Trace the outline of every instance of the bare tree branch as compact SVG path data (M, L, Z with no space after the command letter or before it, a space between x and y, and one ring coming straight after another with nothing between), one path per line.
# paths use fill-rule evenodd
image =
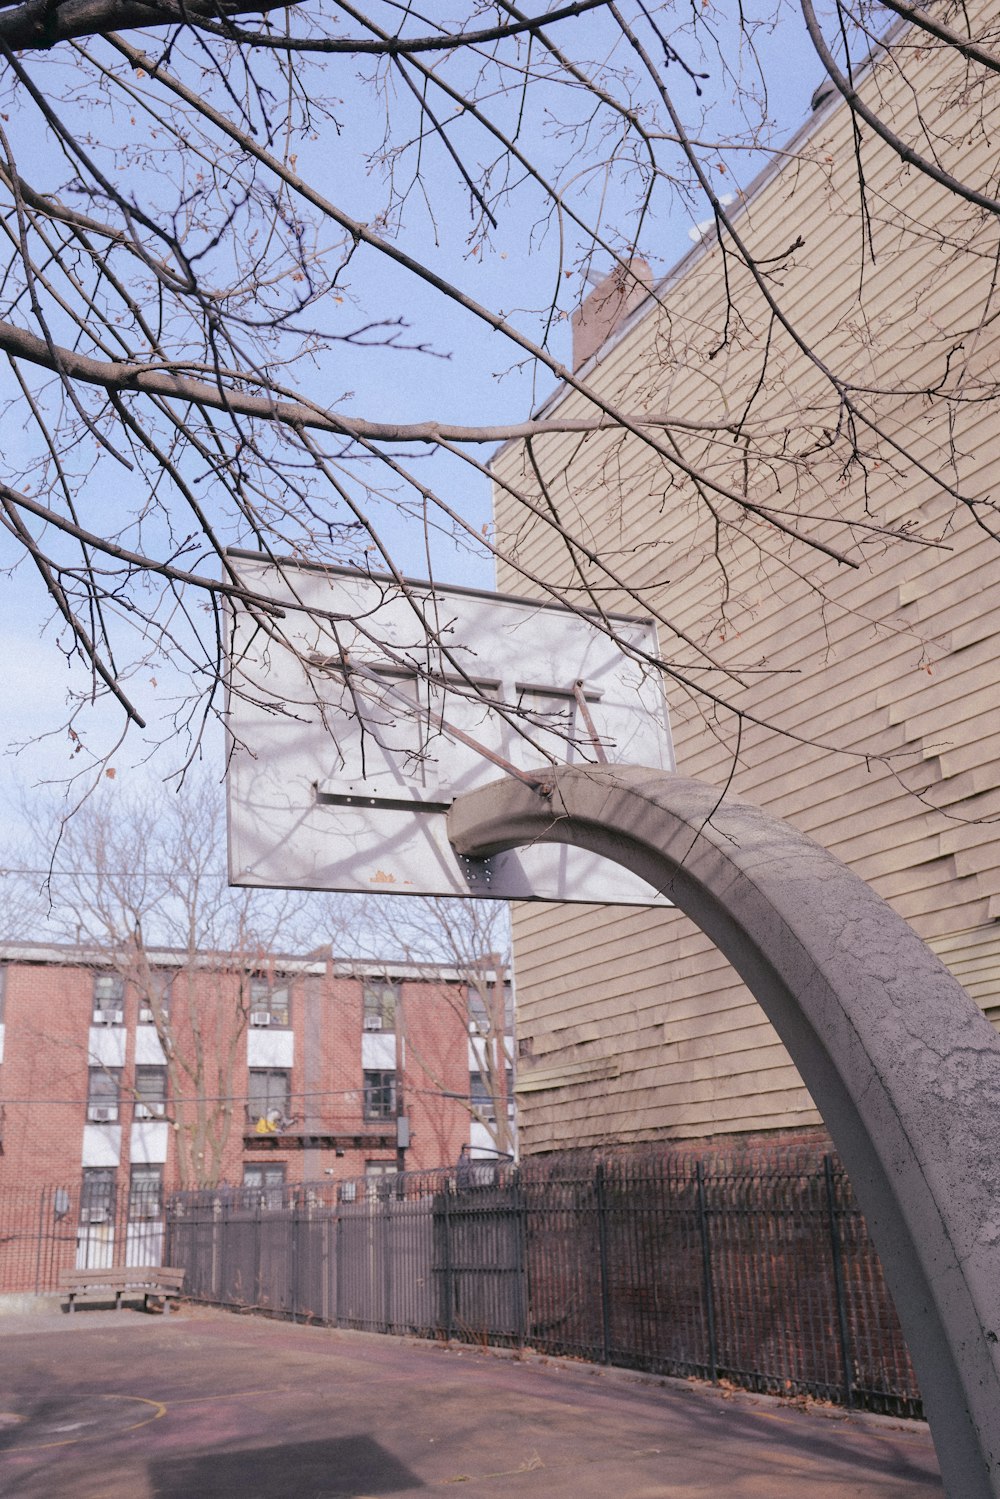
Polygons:
M573 432L586 433L620 429L620 419L603 412L591 418L558 418L467 427L438 421L404 423L354 418L317 408L302 400L279 399L277 392L282 388L270 382L271 394L257 397L240 390L237 383L265 383L238 371L201 366L200 374L215 373L220 384L193 377L190 365L178 366L176 373L156 361L99 361L64 347L50 346L22 328L0 321L0 348L11 357L24 359L51 371L118 394L135 393L166 398L232 414L374 442L438 444L444 442L489 445L552 433ZM730 417L719 422L679 420L664 415L633 417L635 426L652 430L676 426L686 430L704 432L734 432L738 424Z
M257 14L284 8L285 0L256 0L251 7L242 0L184 0L183 4L162 3L142 4L140 0L59 0L54 4L47 0L23 0L0 12L0 41L13 50L46 50L65 40L96 35L115 29L133 29L182 24L197 25L201 19L212 21L228 15Z
M231 550L388 574L405 597L414 557L399 558L397 514L426 552L425 573L439 577L439 544L516 574L526 590L596 615L611 639L618 609L654 617L672 646L656 669L706 713L810 742L800 723L774 724L745 704L748 682L774 669L732 651L729 616L754 606L757 574L808 580L816 610L837 609L836 571L873 571L902 547L952 547L951 516L964 506L982 532L996 533L995 503L970 483L962 425L1000 408L1000 385L983 347L998 315L997 190L987 150L999 69L995 20L980 3L951 14L895 0L840 3L828 41L809 0L780 7L780 33L814 49L848 106L786 142L775 133L768 81L785 54L767 38L772 18L743 7L731 17L640 0L575 0L538 15L505 0L489 16L471 4L444 26L395 4L285 7L124 0L0 3L0 352L0 413L16 436L0 463L5 567L26 558L70 653L86 664L91 701L112 694L128 723L149 718L136 686L169 658L193 685L159 737L176 742L182 724L186 758L220 700L228 599L246 608L275 650L293 633L270 601L243 587ZM780 161L787 181L825 188L831 212L860 213L852 302L823 327L802 299L802 274L822 229L797 220L794 194L774 229L756 218L749 164ZM885 344L885 312L868 301L876 261L919 248L926 290L948 278L981 289L961 328L929 326L906 347ZM623 314L570 358L566 333L592 272L610 272ZM515 523L497 535L470 503L470 480L484 492L492 474ZM413 629L460 678L462 659L413 596ZM667 552L634 516L671 509L691 549ZM525 420L482 407L502 377L523 378ZM678 221L703 230L679 278L663 275ZM707 599L704 619L687 610L684 578ZM591 495L605 497L606 526L586 520ZM424 369L450 382L451 397L436 398ZM920 419L896 420L903 402L920 403ZM470 413L462 380L486 394ZM317 631L336 632L337 621L314 609ZM936 184L918 203L909 179ZM492 468L479 449L506 444ZM290 615L302 614L289 569ZM924 415L945 438L924 441Z

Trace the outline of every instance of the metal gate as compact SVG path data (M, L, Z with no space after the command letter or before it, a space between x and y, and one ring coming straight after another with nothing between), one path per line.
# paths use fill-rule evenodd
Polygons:
M525 1341L527 1298L524 1221L518 1184L459 1186L449 1183L434 1199L434 1248L433 1273L437 1287L438 1323L448 1337L457 1335L469 1341L521 1344Z

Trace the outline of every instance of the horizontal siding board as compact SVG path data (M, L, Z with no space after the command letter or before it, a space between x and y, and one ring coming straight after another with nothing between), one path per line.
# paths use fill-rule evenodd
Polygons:
M1000 918L1000 843L990 819L999 816L1000 713L995 618L1000 598L1000 551L930 479L913 472L899 483L888 464L869 474L873 508L898 523L922 525L951 550L891 544L856 572L810 557L766 528L742 524L723 533L726 578L712 558L711 518L674 471L666 510L664 465L640 442L603 433L584 441L551 435L535 447L565 516L661 611L723 663L767 666L730 690L733 703L769 726L746 724L732 791L781 813L868 878L937 948L981 1004L1000 1003L995 921ZM599 1083L535 1098L522 1121L526 1148L798 1126L819 1119L790 1062L749 993L707 941L677 915L536 907L514 913L520 1030L545 1059L614 1055L621 1069L612 1089ZM877 208L875 264L866 269L865 299L875 340L858 337L850 240L858 233L849 116L842 108L821 121L799 171L775 174L743 217L743 230L754 246L784 246L789 222L820 225L783 273L785 306L830 354L849 354L860 379L891 364L912 389L940 368L954 329L975 330L991 282L996 234L927 179L870 149L868 180ZM606 354L592 380L626 406L699 419L737 410L757 381L767 319L758 305L748 316L745 337L706 361L725 318L715 252L692 256L666 295L670 311L641 318ZM943 414L904 394L879 412L931 467L942 467L966 494L1000 493L997 404L972 398ZM751 419L777 428L812 402L817 424L836 418L836 402L820 376L779 333L772 343L785 375L762 389ZM733 726L722 721L720 744L690 692L667 681L680 770L723 786L732 767ZM775 463L784 502L808 528L841 545L847 534L838 520L814 518L861 494L857 478L842 487L833 453L802 482L783 458ZM504 547L518 530L517 555L559 587L573 582L563 542L497 491L497 535ZM733 483L739 456L723 443L681 434L684 456ZM966 341L968 395L1000 362L993 328ZM985 235L983 255L956 276L943 232ZM706 682L698 651L661 630L664 655ZM535 485L520 449L510 444L495 465L529 494ZM985 134L974 148L963 144L963 169L993 171ZM524 592L515 565L500 562L499 586ZM558 407L567 415L587 412L586 398L572 393ZM914 121L912 98L893 97L901 121ZM610 607L628 607L628 590L602 592ZM932 49L914 65L928 77L939 62ZM993 89L990 118L1000 127L1000 91ZM920 241L906 227L921 218L929 229ZM955 452L948 454L946 420L954 424ZM888 766L853 753L895 756ZM732 268L737 294L746 276Z

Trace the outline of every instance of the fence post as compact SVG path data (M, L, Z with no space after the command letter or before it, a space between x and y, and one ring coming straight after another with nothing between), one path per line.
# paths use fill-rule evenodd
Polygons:
M39 1200L39 1211L38 1234L36 1254L35 1283L35 1290L36 1294L41 1290L41 1264L46 1202L49 1194L47 1189L43 1188Z
M714 1306L714 1290L711 1259L711 1250L705 1189L703 1163L699 1160L696 1164L696 1180L700 1238L701 1244L706 1323L709 1347L709 1376L713 1384L718 1384L718 1358Z
M211 1285L216 1298L220 1303L224 1301L227 1278L226 1268L233 1236L230 1229L233 1203L233 1196L227 1193L221 1199L216 1198L212 1206L210 1223L212 1252L212 1262L210 1267Z
M333 1220L333 1246L334 1325L338 1327L342 1326L341 1315L341 1277L345 1272L342 1262L343 1255L342 1242L344 1237L342 1228L343 1208L338 1189L336 1202L334 1206L335 1216Z
M164 1265L171 1266L177 1264L174 1258L175 1220L175 1199L173 1194L163 1197L163 1242L162 1261Z
M298 1320L300 1293L300 1260L301 1246L300 1242L301 1220L299 1214L300 1203L297 1188L292 1197L290 1220L291 1240L290 1247L291 1269L291 1319L295 1324Z
M129 1192L127 1186L124 1191L118 1189L116 1183L114 1203L112 1214L112 1235L111 1258L112 1267L124 1266L129 1263Z
M263 1189L254 1194L256 1198L254 1220L254 1278L252 1306L259 1308L261 1304L262 1234L263 1212L262 1200L264 1193Z
M523 1191L519 1167L515 1167L513 1173L513 1184L512 1201L515 1242L515 1270L516 1280L515 1303L517 1326L517 1347L524 1348L528 1335L527 1241L527 1205Z
M449 1202L451 1187L450 1181L446 1178L442 1184L443 1189L441 1194L442 1206L441 1226L442 1232L442 1281L443 1317L445 1338L450 1341L453 1333L453 1288L451 1254L451 1236Z
M610 1362L611 1341L609 1268L607 1230L607 1207L605 1187L605 1166L598 1162L595 1175L595 1192L598 1226L601 1306L602 1322L602 1361L606 1363Z
M383 1210L378 1220L380 1229L382 1260L382 1290L383 1308L382 1331L389 1334L392 1330L392 1291L393 1281L391 1260L393 1244L391 1213L391 1193L385 1190L383 1200Z
M835 1188L832 1158L828 1153L824 1157L824 1173L828 1211L833 1273L837 1307L839 1342L846 1409L853 1406L853 1383L851 1347L843 1278L842 1251L837 1224Z

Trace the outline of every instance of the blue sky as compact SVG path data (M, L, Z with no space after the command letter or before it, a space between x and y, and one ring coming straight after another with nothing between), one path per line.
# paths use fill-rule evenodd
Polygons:
M411 353L377 354L343 348L321 364L322 387L334 400L351 391L345 409L372 416L414 421L436 416L474 424L522 419L552 385L549 376L536 386L532 372L504 370L513 357L473 319L452 312L443 317L441 300L371 252L360 251L350 275L364 315L405 317L415 341L429 343L436 355ZM61 731L68 688L85 686L81 668L68 664L56 645L43 594L33 574L23 566L3 581L5 605L0 626L0 669L6 710L0 739L8 751L0 761L0 794L8 805L8 824L16 830L23 791L42 782L60 782L72 768L73 748ZM528 323L516 309L543 306L551 294L555 260L551 237L532 257L523 253L533 229L530 214L518 207L501 223L495 247L473 257L464 241L469 215L467 191L442 168L435 173L440 236L415 195L407 206L402 236L407 248L483 302ZM364 221L376 212L383 189L360 160L377 122L379 105L371 89L345 71L339 133L328 126L303 150L300 171L318 181L351 214ZM772 65L769 106L782 134L788 135L805 117L820 68L798 28L786 21L763 45ZM439 458L420 461L418 470L444 485L476 527L489 518L487 481ZM438 580L490 587L491 563L443 540L434 548ZM381 506L379 513L399 566L418 576L425 572L421 526ZM663 272L687 250L693 214L678 212L653 226L654 271ZM115 761L122 779L160 778L176 768L168 748L147 761L148 746L139 734ZM118 731L117 713L102 705L90 715L89 731L96 745L113 743ZM719 88L709 124L721 135L733 107L726 86ZM178 688L169 671L161 671L156 690L142 683L146 698L167 700ZM565 278L562 294L566 311L586 290L578 274ZM563 320L553 335L553 353L565 360L569 351L569 326ZM598 20L584 18L575 23L575 52L587 51L586 27L599 28ZM8 415L5 437L7 457L16 459L20 431ZM205 750L222 767L222 732L212 729ZM671 74L678 97L694 108L690 82ZM744 181L759 163L743 157L741 171ZM44 172L44 146L39 142L37 167ZM0 563L7 565L9 551L0 549ZM601 37L595 28L591 41L596 49ZM58 784L44 796L61 796Z

